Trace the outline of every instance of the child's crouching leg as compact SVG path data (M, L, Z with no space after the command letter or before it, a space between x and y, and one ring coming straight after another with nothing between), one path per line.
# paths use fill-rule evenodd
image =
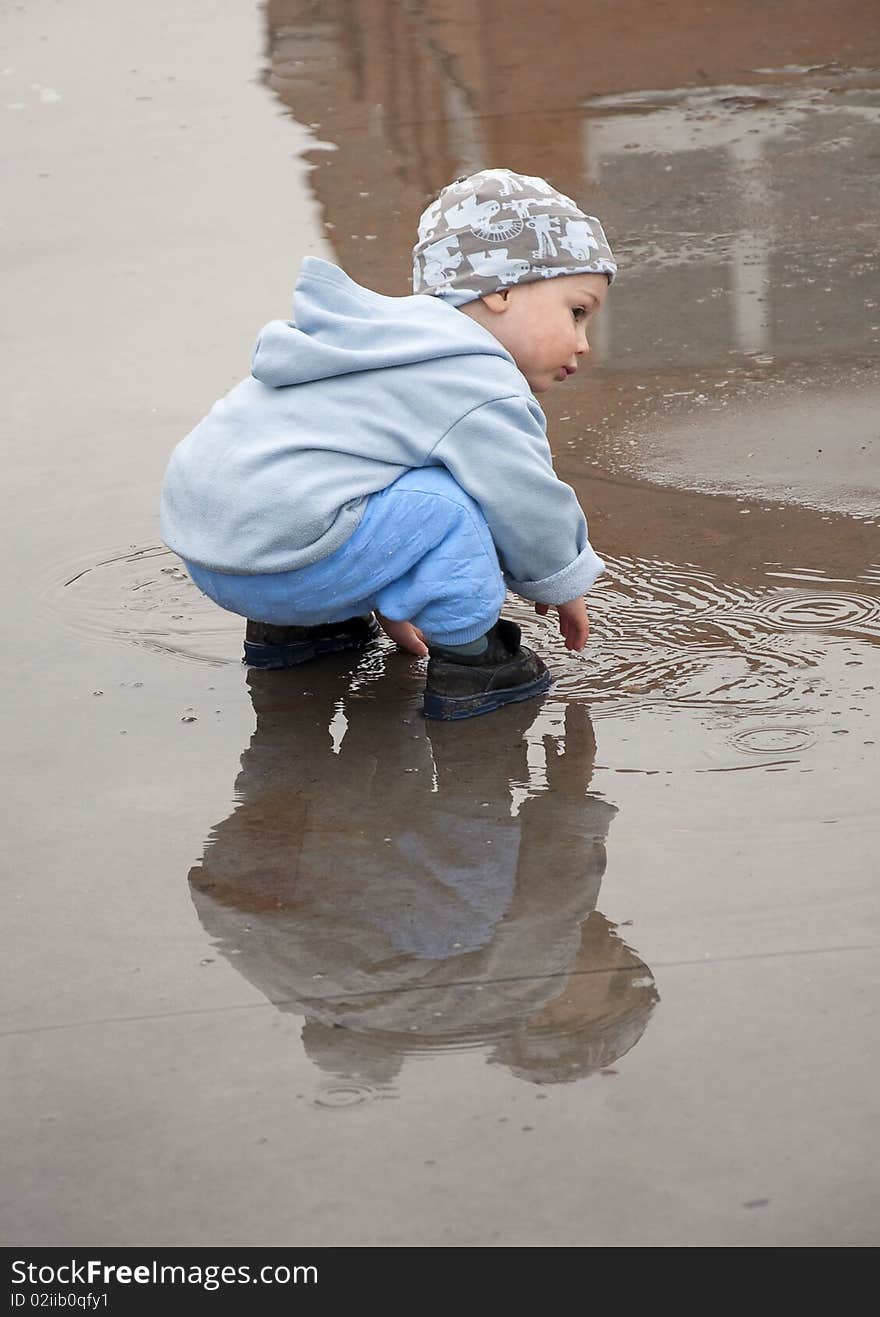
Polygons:
M377 609L397 627L407 626L426 640L429 656L424 707L426 717L446 720L470 718L543 693L550 686L550 677L541 659L520 643L520 627L499 615L506 591L494 543L478 505L444 471L433 469L409 473L387 492L395 501L398 534L408 522L415 537L423 536L424 549L410 567L377 595Z
M217 572L186 562L185 566L196 586L222 608L246 619L243 661L252 667L271 669L291 668L328 654L361 650L379 634L379 628L368 606L355 602L351 607L351 615L337 620L306 625L288 620L301 616L302 605L297 599L302 573L281 573L269 575L242 575Z
M327 623L309 627L281 626L247 620L243 660L248 666L268 669L284 669L294 667L329 654L359 651L379 635L379 627L371 613L352 617L336 623Z
M497 622L506 591L495 547L480 508L443 469L431 468L408 473L380 497L396 544L406 544L408 558L397 575L377 592L374 603L382 621L400 629L407 622L429 645L459 646L478 641ZM411 640L413 632L404 633Z

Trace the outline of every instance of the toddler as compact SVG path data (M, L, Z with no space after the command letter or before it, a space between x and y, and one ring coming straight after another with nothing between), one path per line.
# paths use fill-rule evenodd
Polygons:
M448 185L422 215L413 258L413 297L387 297L357 285L339 268L318 258L305 257L295 289L294 322L270 322L257 340L251 371L174 450L162 490L162 533L199 588L219 605L246 618L245 661L253 667L288 668L327 653L362 648L383 628L402 648L429 657L424 704L426 717L467 718L545 692L551 681L542 659L520 643L520 629L499 615L507 588L531 602L542 615L555 605L566 647L580 652L589 635L584 596L602 570L573 490L554 474L543 413L534 397L574 374L588 349L587 322L601 307L617 268L600 224L542 179L489 168Z

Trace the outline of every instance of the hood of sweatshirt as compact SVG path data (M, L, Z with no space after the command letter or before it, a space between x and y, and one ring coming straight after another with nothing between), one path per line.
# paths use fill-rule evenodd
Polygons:
M424 294L390 298L360 286L335 265L315 257L305 257L294 291L294 322L272 321L263 329L254 350L251 374L268 387L278 388L349 374L461 355L485 354L513 360L490 332L444 301Z

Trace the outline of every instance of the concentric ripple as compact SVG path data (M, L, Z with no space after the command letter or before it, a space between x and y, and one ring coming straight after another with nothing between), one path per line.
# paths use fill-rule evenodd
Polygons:
M126 643L174 657L218 666L239 661L242 629L241 620L223 612L201 594L188 577L176 555L160 544L109 548L87 560L64 565L47 589L47 601L73 628L96 640Z
M315 1106L331 1109L342 1109L365 1104L382 1098L387 1095L365 1084L353 1080L327 1085L322 1088L313 1100Z
M816 670L834 642L880 641L880 591L872 578L821 588L814 578L810 588L772 587L761 592L734 586L696 567L634 558L608 558L606 572L589 599L593 638L584 655L561 660L562 670L554 663L557 692L589 699L594 713L634 713L647 706L683 702L693 705L738 706L744 713L775 712L808 676L816 686ZM548 636L548 653L559 648ZM529 617L524 604L520 616Z
M584 656L562 657L551 620L541 623L526 604L511 600L506 610L520 617L532 634L536 626L547 628L546 650L552 657L559 694L590 699L595 711L631 713L646 705L675 702L712 705L739 705L749 712L774 709L823 658L830 643L840 640L868 642L880 641L880 583L871 572L852 582L830 582L826 590L813 577L809 587L776 587L754 592L727 583L694 566L634 558L611 558L589 602L594 637ZM239 663L242 621L220 610L195 588L175 554L156 543L109 549L60 568L47 591L48 602L71 626L94 639L134 645L176 658L218 666Z
M842 630L855 633L863 628L870 634L877 631L877 624L880 617L880 599L858 594L830 593L791 589L779 592L765 599L756 601L752 610L762 621L780 629L797 631Z
M729 737L729 742L735 749L753 754L768 755L790 754L804 750L815 744L817 738L806 729L782 725L770 725L739 730Z

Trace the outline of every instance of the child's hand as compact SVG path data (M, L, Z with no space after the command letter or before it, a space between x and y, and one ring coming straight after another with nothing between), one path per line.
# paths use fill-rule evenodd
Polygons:
M423 633L408 621L394 621L386 618L376 610L375 617L385 634L404 650L418 656L427 656L428 650Z
M589 636L589 621L583 596L556 606L559 617L559 629L567 648L579 652L583 650ZM541 616L547 615L550 605L535 603L535 612Z

